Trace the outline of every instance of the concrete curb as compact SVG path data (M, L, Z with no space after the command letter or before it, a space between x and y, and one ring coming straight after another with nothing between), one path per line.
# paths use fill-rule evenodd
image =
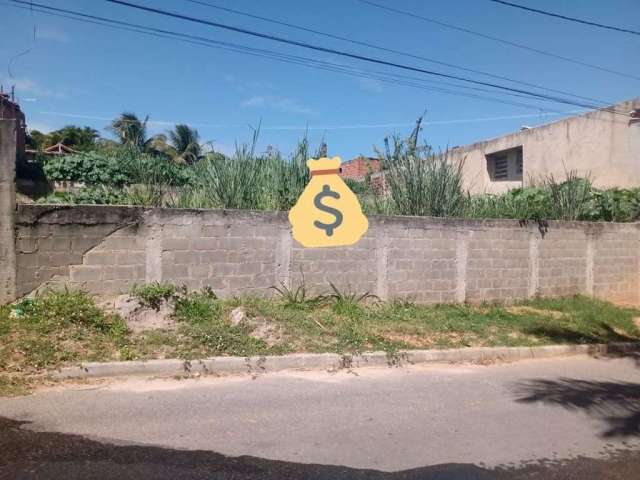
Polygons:
M489 363L497 361L513 361L579 355L602 355L621 354L640 351L640 343L612 343L608 344L574 345L555 345L535 347L475 347L441 350L415 350L401 351L393 355L382 352L372 352L359 355L319 354L309 354L303 353L278 356L243 357L217 357L190 361L175 359L139 361L105 362L90 362L71 367L66 367L49 373L51 377L57 379L86 378L98 378L139 375L150 376L191 376L197 374L227 375L232 374L255 374L288 370L332 370L356 368L371 366L397 366L426 363Z

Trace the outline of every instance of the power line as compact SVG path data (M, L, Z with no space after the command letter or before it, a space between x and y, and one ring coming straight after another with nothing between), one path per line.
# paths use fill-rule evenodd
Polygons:
M508 92L499 92L478 87L442 82L386 72L369 71L315 59L267 50L248 47L227 42L218 41L204 37L186 34L135 24L53 7L39 6L43 9L33 10L45 14L132 32L163 38L181 41L187 43L266 58L286 63L295 64L307 67L330 71L357 77L377 80L396 85L401 85L458 96L483 100L539 110L536 106L483 95L474 94L427 86L424 84L439 84L485 92L521 97L531 99L529 96ZM33 5L29 2L30 7L10 4L15 8L28 9L33 9ZM11 0L15 3L26 3L19 0ZM544 109L553 112L556 110Z
M261 130L338 130L369 129L411 127L415 126L415 120L413 122L374 124L321 125L271 125L261 126ZM533 118L544 116L555 116L585 113L584 111L570 111L554 113L532 114L464 118L424 121L423 125L440 125L466 123L473 123L516 119ZM219 128L245 128L247 125L237 124L215 124L186 122L182 120L178 121L158 120L160 121L149 120L146 125L156 125L169 126L182 123L186 123L192 127ZM66 118L77 118L90 120L111 121L113 117L102 116L51 111L39 111L38 113L46 115L58 116ZM135 123L133 120L128 122Z
M230 8L199 0L184 0L191 3L255 19L322 36L395 54L445 66L452 68L506 81L560 94L567 95L585 100L595 101L604 104L609 103L597 99L572 94L564 91L553 89L503 76L461 66L406 52L389 48L383 46L356 40L346 37L325 32L295 24L290 23ZM611 72L639 80L640 77L634 77L617 72ZM604 68L594 67L602 70Z
M368 62L445 78L453 79L503 90L521 93L540 98L560 103L587 108L599 108L591 104L580 103L566 99L542 94L496 84L429 70L379 59L362 55L285 38L273 35L202 19L178 13L172 12L119 0L104 0L108 2L169 17L210 26L269 40L313 50ZM620 112L614 112L623 115L628 114Z
M637 31L615 26L607 25L595 22L567 16L551 12L533 8L518 4L517 4L502 0L488 0L490 1L507 6L516 8L531 12L553 17L573 22L615 31L637 35L640 35L640 31Z
M448 83L391 73L357 69L339 64L271 51L247 47L226 42L222 42L203 37L174 32L106 18L52 7L41 6L56 12L37 9L40 13L127 31L144 34L150 36L175 40L191 44L224 50L266 58L286 63L295 64L310 68L325 70L356 77L376 80L395 85L402 85L420 89L434 91L452 95L511 105L519 106L531 109L561 114L566 113L546 108L544 109L530 105L498 98L426 86L424 84L439 84L485 92L499 93L504 95L523 96L518 94L505 92L497 92L477 87ZM31 10L33 6L26 7L19 5L9 4L15 8ZM27 3L14 0L19 3Z
M521 49L529 51L575 64L623 77L640 80L640 77L611 69L554 53L486 34L430 18L407 11L381 4L368 0L355 0L361 3L398 14L408 16L414 19L420 20L465 33Z

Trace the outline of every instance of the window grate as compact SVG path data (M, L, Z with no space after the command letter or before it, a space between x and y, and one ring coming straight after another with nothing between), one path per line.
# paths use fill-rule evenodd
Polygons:
M494 160L494 179L499 180L503 180L508 178L508 160L506 156L496 157Z

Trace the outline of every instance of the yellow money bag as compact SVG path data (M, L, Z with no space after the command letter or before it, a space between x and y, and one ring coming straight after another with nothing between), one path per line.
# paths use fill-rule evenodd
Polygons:
M368 229L368 221L361 208L358 198L345 183L339 175L341 161L340 157L311 159L306 162L311 174L311 180L289 213L289 220L292 226L292 236L305 247L325 247L350 245L356 243Z

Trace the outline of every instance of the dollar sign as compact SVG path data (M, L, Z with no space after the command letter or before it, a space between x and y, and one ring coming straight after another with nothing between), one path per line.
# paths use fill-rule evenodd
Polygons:
M332 236L334 229L341 225L343 221L343 215L339 210L322 204L322 199L326 197L331 197L337 199L341 198L338 192L332 191L329 185L325 184L320 192L314 197L314 206L320 210L335 216L336 217L333 223L329 224L323 223L319 221L314 221L314 224L317 228L325 230L327 236Z

